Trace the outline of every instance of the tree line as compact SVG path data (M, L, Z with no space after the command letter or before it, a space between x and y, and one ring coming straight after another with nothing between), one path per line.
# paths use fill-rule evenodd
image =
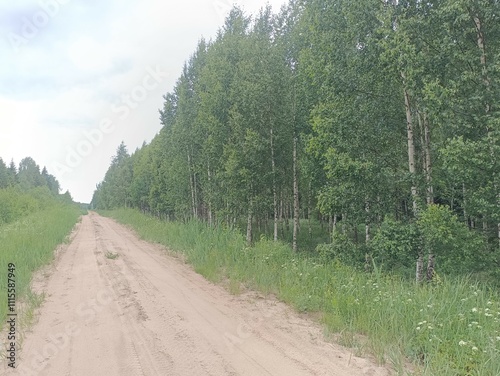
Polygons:
M0 225L11 222L28 214L58 203L73 203L69 190L60 195L60 185L56 177L48 173L45 167L41 170L38 164L30 157L26 157L20 161L18 168L12 159L8 166L0 157Z
M321 253L370 268L375 260L394 268L416 266L416 280L433 279L436 260L443 271L471 271L499 267L500 233L500 117L496 99L500 97L500 2L493 0L398 1L394 0L292 0L275 15L268 6L252 18L235 6L213 40L201 40L186 64L172 92L166 93L160 115L162 128L155 138L130 155L122 142L102 182L97 187L91 204L96 208L134 207L168 219L200 218L209 224L246 222L247 242L251 244L255 222L272 222L274 240L280 239L279 224L291 220L293 225L292 249L298 250L297 236L304 218L328 222L333 241L316 249Z

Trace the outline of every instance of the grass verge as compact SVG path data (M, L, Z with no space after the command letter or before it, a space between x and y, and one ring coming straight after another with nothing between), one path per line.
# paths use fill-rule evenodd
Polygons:
M12 262L15 266L15 279L16 301L23 302L25 317L19 318L25 322L30 322L34 307L40 305L42 297L35 294L30 290L30 282L34 271L52 261L54 256L54 250L56 246L64 242L73 227L82 213L76 206L60 204L28 215L14 222L0 226L0 284L0 331L5 326L8 307L7 300L7 282L8 264Z
M420 285L376 271L368 275L333 261L325 261L308 255L293 253L288 245L274 242L263 237L251 248L246 247L243 235L236 231L219 227L210 228L203 223L193 221L188 223L164 222L130 209L123 209L101 213L133 227L142 238L162 244L183 255L196 271L214 282L229 279L230 290L238 291L240 282L251 288L274 294L300 311L320 312L327 331L335 335L337 341L354 349L357 355L372 354L381 363L388 363L399 374L434 375L500 375L500 305L498 292L465 278L443 279L432 285Z

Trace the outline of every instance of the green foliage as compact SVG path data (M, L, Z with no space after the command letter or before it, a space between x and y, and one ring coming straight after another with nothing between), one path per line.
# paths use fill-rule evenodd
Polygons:
M21 217L36 211L39 207L39 204L35 198L26 193L21 193L17 188L0 189L0 223L9 223Z
M494 261L488 251L484 240L481 236L467 228L448 207L437 205L429 205L426 210L421 213L417 222L417 226L424 240L424 245L436 255L437 262L439 266L439 270L450 273L465 273L489 269L489 264Z
M377 264L382 265L388 270L406 270L413 269L415 261L418 256L418 235L416 226L413 224L409 224L386 217L377 231L370 244L370 249L372 253L372 257Z
M421 241L425 251L434 254L436 258L436 266L439 273L458 274L469 274L484 271L493 271L492 266L495 262L494 255L488 251L484 238L464 225L448 207L440 205L429 205L419 216L418 221L409 224L386 217L371 242L369 248L376 263L384 265L387 269L392 270L408 271L413 269Z
M339 261L343 264L357 266L362 265L365 259L365 255L361 246L357 246L350 238L347 234L335 232L332 237L332 241L328 244L321 244L317 246L316 250L320 257L327 262L334 259Z
M415 269L416 257L436 256L436 273L488 275L498 267L500 208L500 118L496 98L500 98L500 3L496 1L446 0L429 2L361 0L308 0L291 2L274 15L268 6L252 18L236 6L212 41L200 40L194 53L188 58L172 91L164 95L164 103L160 113L162 128L153 140L130 154L122 142L102 182L97 187L92 202L94 208L104 209L132 207L160 218L185 220L200 219L212 225L224 223L226 227L247 226L247 233L255 238L262 233L289 243L299 238L300 248L315 248L323 257L359 267L365 264L366 252L385 270L405 273ZM39 167L28 158L18 168L0 163L0 186L11 186L13 175L23 187L39 185ZM342 222L342 232L316 249L317 239L330 239L334 217ZM303 224L307 217L321 223L322 233L314 236ZM300 228L291 235L288 226L293 221Z

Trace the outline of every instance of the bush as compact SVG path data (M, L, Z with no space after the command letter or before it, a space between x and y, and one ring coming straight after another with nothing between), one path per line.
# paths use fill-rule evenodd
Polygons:
M417 229L415 225L397 221L388 217L386 217L370 243L370 249L372 253L372 257L376 263L383 265L389 270L413 269L416 260L418 256L417 247Z
M459 221L457 217L447 206L437 205L430 205L421 214L417 222L418 229L422 234L424 248L436 255L436 266L442 271L448 273L468 273L487 270L493 260L484 240L479 234L471 230L463 223Z
M400 222L390 218L386 218L376 233L370 245L372 256L377 264L382 264L390 270L413 270L417 259L419 246L423 249L424 254L434 253L437 272L451 274L465 274L489 270L493 264L492 253L488 251L486 242L479 234L468 229L466 225L460 222L448 207L439 205L429 205L420 215L417 221L409 224Z
M0 224L5 223L9 223L17 219L34 212L39 209L39 202L29 194L20 192L18 189L14 188L0 189Z
M337 260L344 264L354 266L359 266L364 265L365 257L364 247L358 246L345 234L337 232L335 232L332 237L332 242L328 244L319 244L316 248L317 252L323 260Z

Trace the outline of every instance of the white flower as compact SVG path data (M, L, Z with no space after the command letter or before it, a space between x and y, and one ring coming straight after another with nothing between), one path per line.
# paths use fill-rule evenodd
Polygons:
M474 351L478 351L478 348L475 346L473 346L472 349Z
M416 329L418 331L421 329L419 325Z
M459 346L464 346L468 343L462 340L460 341L459 342Z
M477 312L478 310L475 306L473 309L472 307L472 312Z

